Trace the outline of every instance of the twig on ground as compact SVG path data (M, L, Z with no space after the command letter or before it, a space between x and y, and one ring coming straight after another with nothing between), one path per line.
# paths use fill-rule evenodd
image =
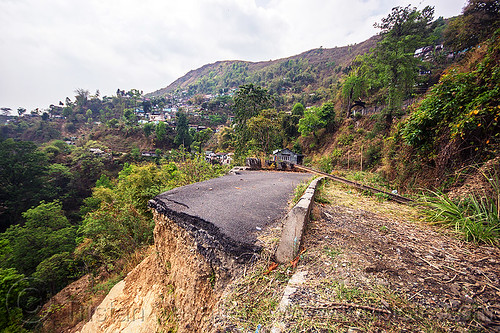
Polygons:
M391 312L387 310L379 308L351 303L341 303L334 302L330 303L326 303L319 306L302 306L303 308L310 309L327 309L346 308L357 308L387 314L391 314Z

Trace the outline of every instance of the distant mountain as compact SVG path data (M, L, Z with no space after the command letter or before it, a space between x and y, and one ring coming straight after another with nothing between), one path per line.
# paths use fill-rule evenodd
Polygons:
M166 87L148 94L147 97L156 97L169 95L177 92L189 96L200 94L213 94L223 92L238 87L243 84L252 83L260 85L266 88L273 94L292 94L311 93L322 87L327 88L338 80L342 74L349 70L349 65L356 56L368 52L381 37L375 36L361 43L347 46L327 49L322 48L310 50L300 54L282 59L258 62L238 61L219 61L215 63L205 65L189 72Z

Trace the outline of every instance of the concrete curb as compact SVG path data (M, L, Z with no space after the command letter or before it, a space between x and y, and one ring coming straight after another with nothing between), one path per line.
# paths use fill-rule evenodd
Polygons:
M303 195L298 202L285 217L283 221L283 226L281 238L275 255L276 259L279 263L287 263L295 258L299 249L304 228L308 220L317 185L325 178L321 177L313 180L308 187Z

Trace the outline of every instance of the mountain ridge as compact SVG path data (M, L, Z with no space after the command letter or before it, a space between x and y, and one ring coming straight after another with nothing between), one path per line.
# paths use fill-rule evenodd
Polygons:
M333 81L340 78L340 74L356 56L368 52L376 43L380 39L380 35L375 35L362 42L345 46L330 48L316 48L288 57L274 60L253 62L242 60L223 60L212 63L206 64L196 69L191 70L165 87L149 93L146 96L151 98L165 96L172 93L185 91L189 95L216 93L220 90L228 90L247 83L259 84L268 89L273 93L281 94L291 88L294 93L299 92L298 85L306 87L310 84L312 89L328 86Z

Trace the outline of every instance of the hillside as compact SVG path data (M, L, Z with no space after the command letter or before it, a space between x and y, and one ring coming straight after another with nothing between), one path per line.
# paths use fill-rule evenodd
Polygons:
M268 89L274 94L310 92L321 87L327 89L330 85L338 80L342 74L346 72L351 62L357 56L367 52L374 46L380 37L374 36L361 43L352 45L327 49L314 49L286 58L268 61L254 62L231 60L233 61L219 61L212 64L208 64L189 72L166 87L158 90L147 95L147 97L158 97L179 92L186 91L188 96L199 94L210 94L238 87L243 84L252 83L260 85Z

